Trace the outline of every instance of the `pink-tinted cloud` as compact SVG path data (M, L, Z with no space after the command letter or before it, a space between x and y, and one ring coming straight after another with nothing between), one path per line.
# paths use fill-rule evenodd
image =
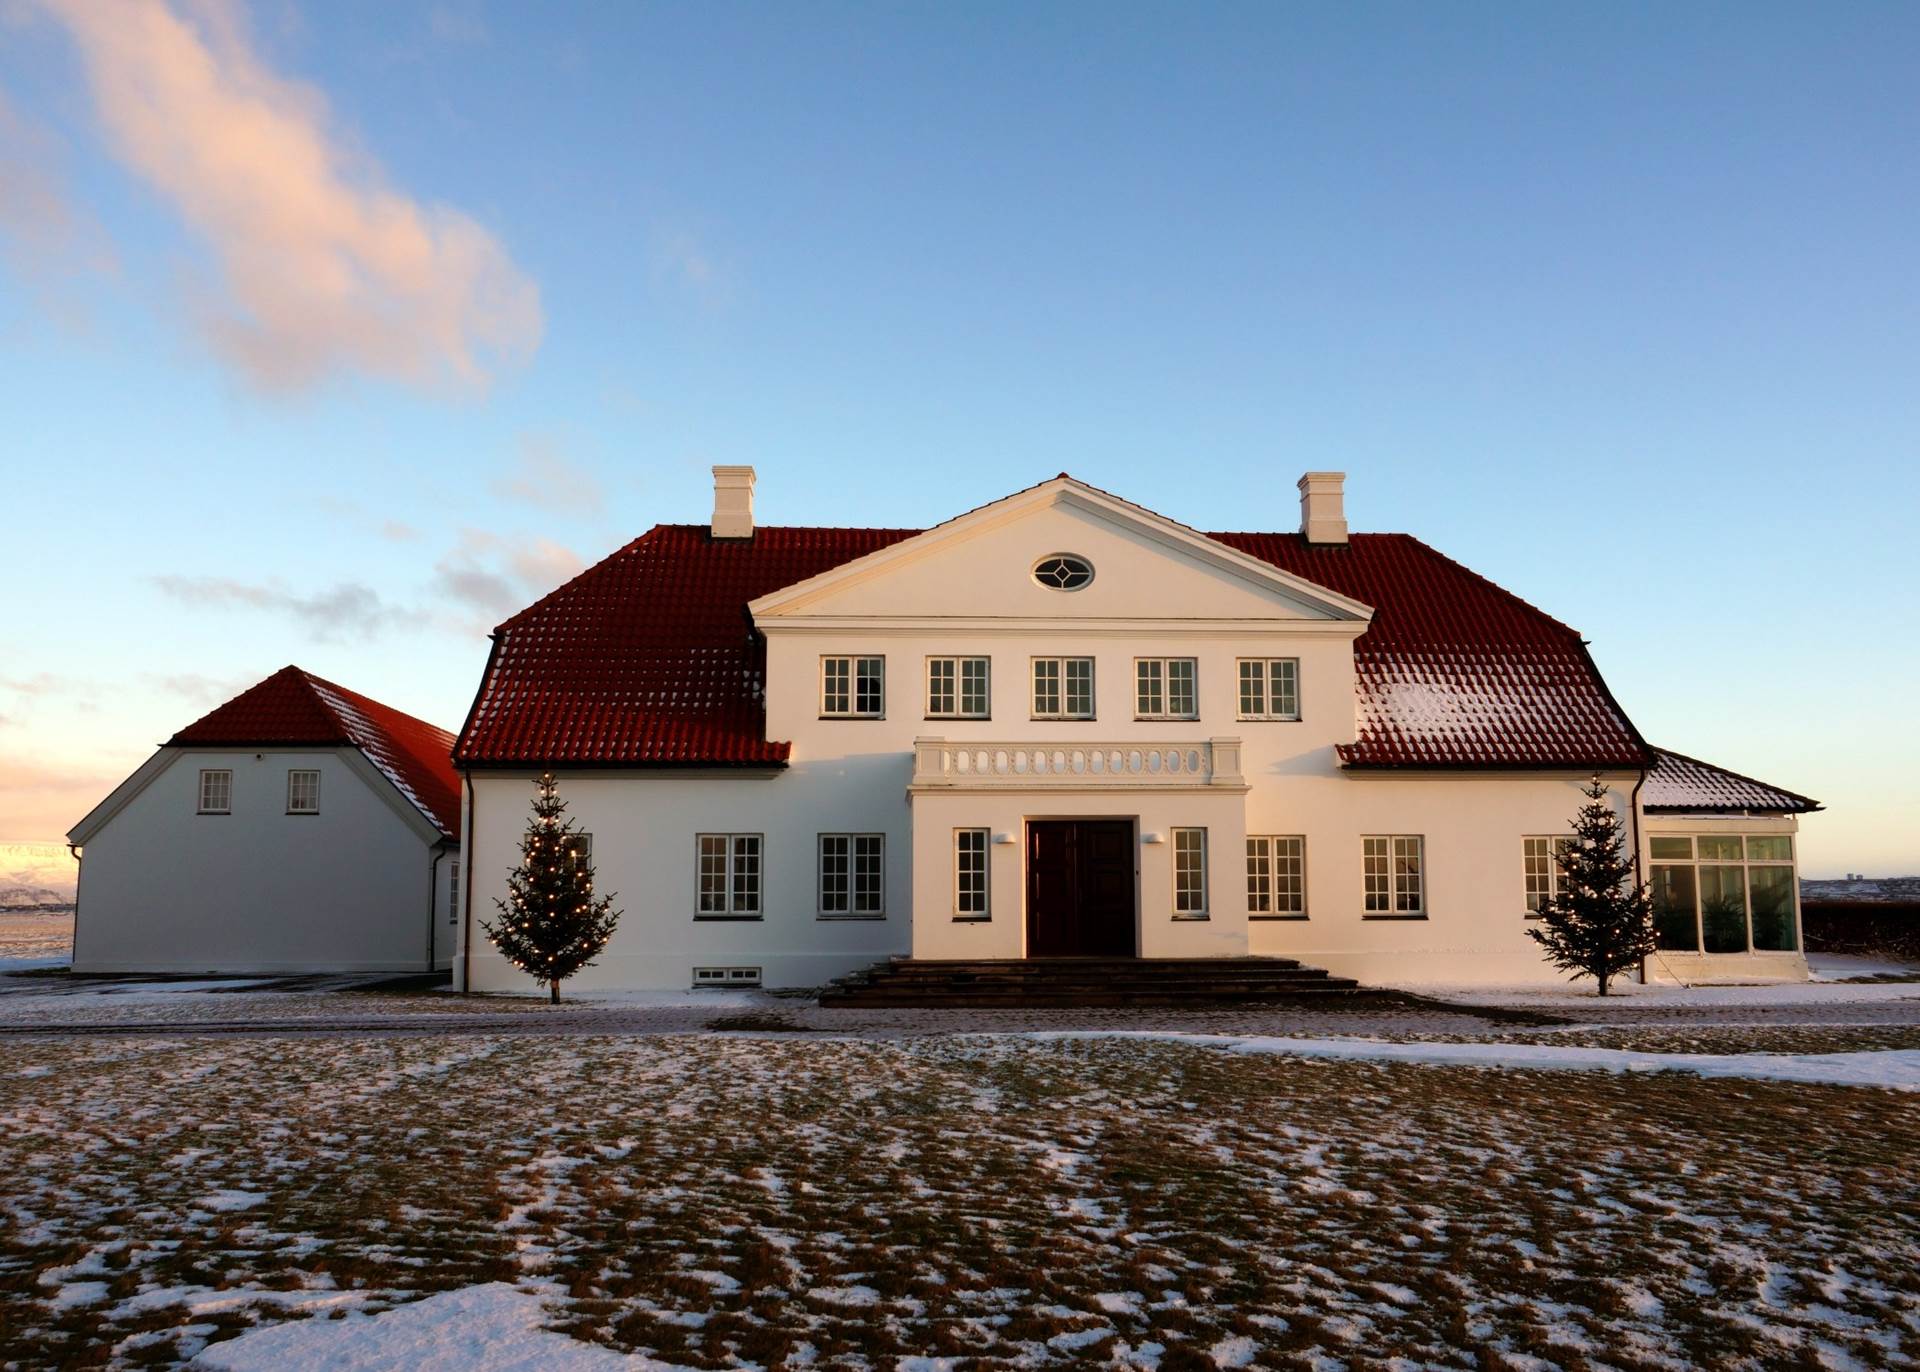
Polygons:
M73 318L71 303L55 291L55 284L69 276L82 273L109 274L117 268L111 245L99 221L73 201L66 183L61 142L48 128L22 115L0 90L0 247L18 268L21 279L30 284L57 313Z
M531 354L543 331L539 292L490 233L456 209L422 203L388 185L379 168L340 138L317 88L274 72L256 51L239 9L229 0L200 0L188 10L161 0L34 0L71 32L83 55L98 116L118 157L165 196L205 243L217 267L217 281L196 294L197 321L218 353L253 382L273 390L299 390L341 369L414 384L480 385L497 368Z

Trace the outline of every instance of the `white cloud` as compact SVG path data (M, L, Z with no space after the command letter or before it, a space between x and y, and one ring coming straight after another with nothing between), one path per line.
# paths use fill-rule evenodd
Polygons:
M521 436L518 457L511 472L493 481L494 493L504 499L580 516L598 515L604 504L604 489L592 474L567 458L552 439L536 433Z
M543 331L539 292L490 233L457 209L421 203L389 185L373 161L355 153L332 126L325 98L315 87L274 72L256 51L235 0L201 0L185 12L162 0L34 0L69 30L83 54L98 115L118 156L169 200L210 249L219 277L195 302L197 321L220 356L264 389L295 391L342 369L412 384L478 386L498 367L531 354Z

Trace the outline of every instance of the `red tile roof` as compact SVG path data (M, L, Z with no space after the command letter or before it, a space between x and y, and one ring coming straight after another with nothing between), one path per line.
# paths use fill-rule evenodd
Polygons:
M447 837L458 837L461 806L459 780L451 758L453 734L294 667L287 666L191 724L167 740L170 745L239 747L308 746L348 746L357 748Z
M1668 750L1656 749L1656 762L1642 790L1642 806L1648 813L1704 813L1721 812L1808 813L1824 808L1815 800Z
M750 540L713 540L704 525L661 525L498 627L487 671L455 751L470 765L765 766L785 763L791 744L765 738L764 645L752 629L746 605L757 598L912 536L919 530L760 527ZM1217 533L1209 537L1376 609L1375 619L1355 646L1358 682L1356 743L1341 749L1342 761L1354 767L1637 767L1649 756L1637 733L1611 696L1576 632L1405 534L1358 534L1346 545L1309 545L1297 534Z
M1607 688L1577 632L1408 534L1354 534L1346 545L1309 544L1298 534L1215 533L1209 536L1308 580L1374 607L1374 619L1354 646L1357 683L1355 743L1340 747L1341 760L1351 767L1641 767L1650 754Z

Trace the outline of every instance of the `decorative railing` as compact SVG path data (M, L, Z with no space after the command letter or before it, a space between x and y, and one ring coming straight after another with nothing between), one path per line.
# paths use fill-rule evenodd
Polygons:
M1243 787L1239 738L1219 738L1181 742L996 742L921 738L915 740L914 788L1144 788Z

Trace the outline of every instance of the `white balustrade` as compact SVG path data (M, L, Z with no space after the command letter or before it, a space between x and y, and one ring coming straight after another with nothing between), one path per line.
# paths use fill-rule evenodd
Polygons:
M1238 738L1179 742L999 742L917 738L914 787L982 787L1011 788L1107 786L1121 788L1218 786L1242 786Z

